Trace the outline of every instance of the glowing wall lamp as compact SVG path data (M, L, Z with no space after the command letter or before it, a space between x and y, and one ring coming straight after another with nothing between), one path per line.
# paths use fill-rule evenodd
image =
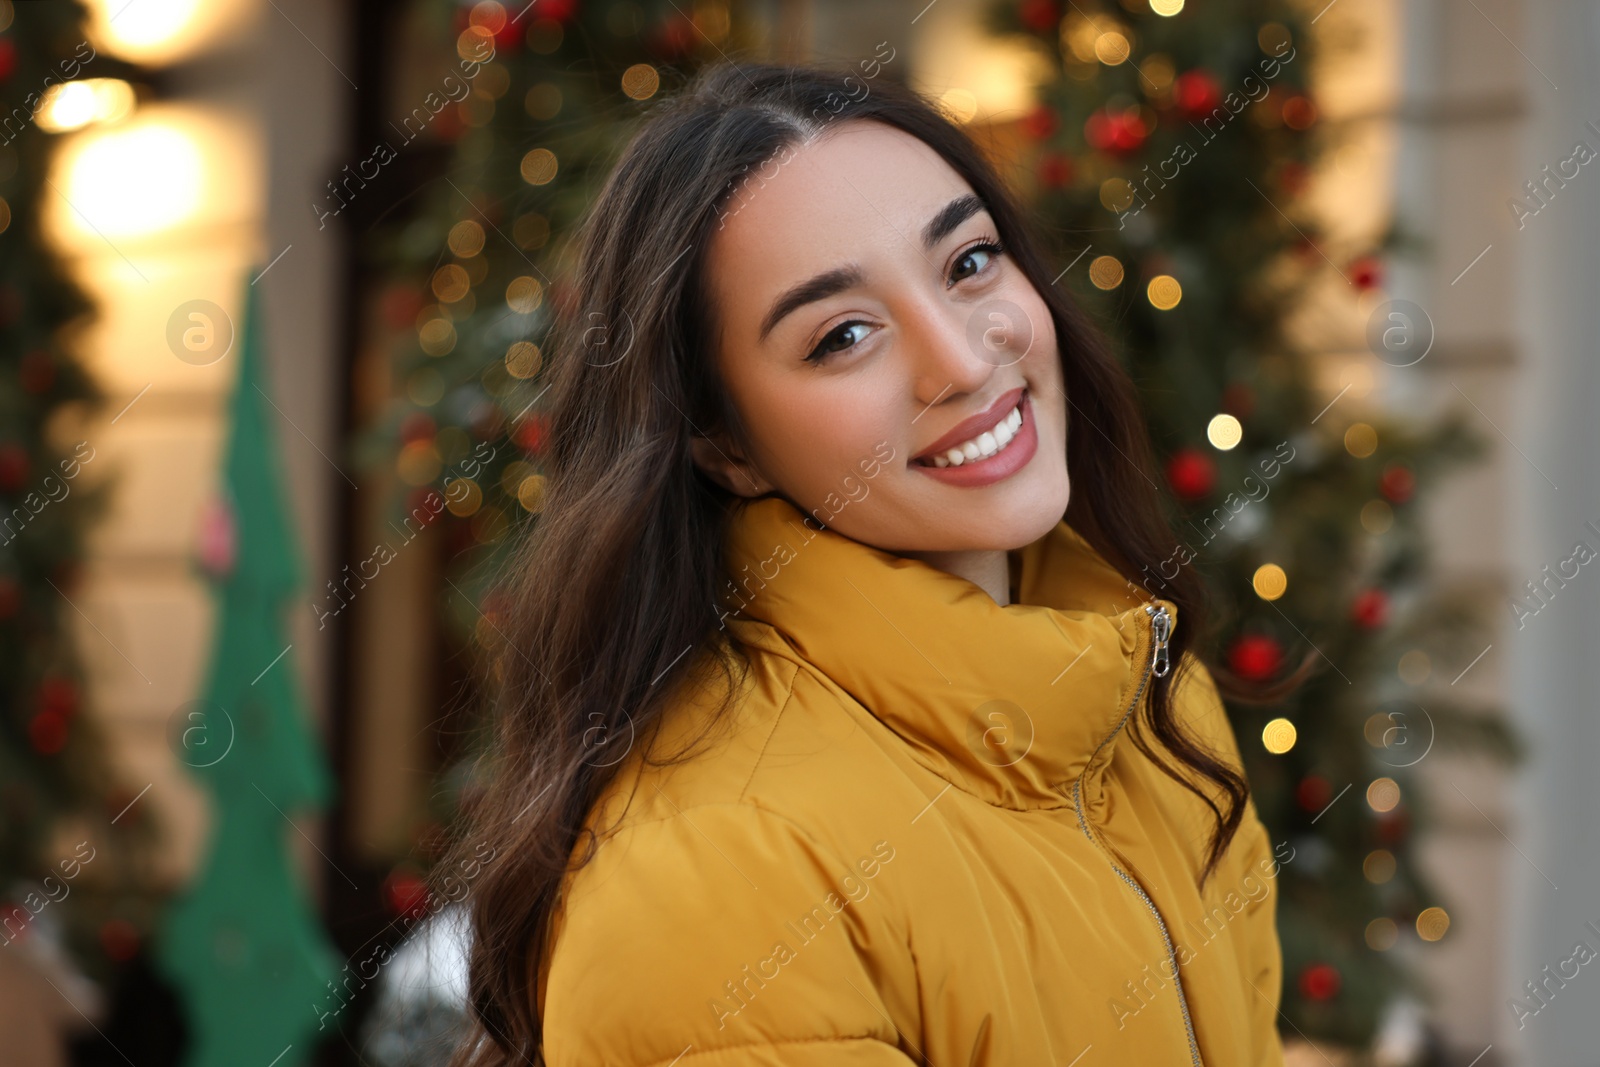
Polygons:
M50 87L46 92L35 121L40 128L48 132L57 133L78 129L93 123L116 123L132 113L136 102L135 92L130 84L119 79L95 78L68 82Z
M174 125L147 121L97 134L86 140L67 168L66 197L81 215L78 222L88 224L109 238L142 235L176 226L195 210L202 187L201 154L189 134Z
M910 79L913 86L937 98L958 121L965 123L1017 118L1033 106L1036 87L1050 76L1053 63L1037 44L993 39L983 32L974 7L970 4L953 7L932 7L913 34L915 60Z
M254 5L244 0L149 0L86 0L89 11L88 32L94 45L117 57L146 66L158 66L187 58L214 44L221 35L239 27L248 9Z
M259 212L261 187L261 149L257 126L238 114L201 105L174 102L145 104L115 126L91 125L68 137L53 163L51 179L60 195L48 196L42 204L47 230L63 248L82 252L107 251L106 244L141 261L133 246L146 243L145 254L162 257L201 235L194 232L244 224Z

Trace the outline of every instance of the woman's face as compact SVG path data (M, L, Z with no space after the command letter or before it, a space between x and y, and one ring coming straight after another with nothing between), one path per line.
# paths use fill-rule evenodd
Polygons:
M857 541L896 553L1010 550L1039 539L1063 517L1070 497L1065 455L1065 400L1054 326L1044 302L1009 256L994 249L999 231L969 186L935 151L908 134L874 121L842 121L812 143L787 149L734 188L707 253L708 280L718 328L716 363L751 440L745 452L726 436L693 439L693 459L723 486L744 497L777 493L823 524ZM936 444L949 466L939 467L929 459ZM947 446L967 442L956 465Z

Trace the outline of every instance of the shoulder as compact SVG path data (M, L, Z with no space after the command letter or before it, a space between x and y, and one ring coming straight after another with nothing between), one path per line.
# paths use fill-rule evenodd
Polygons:
M539 985L549 1063L668 1063L690 1046L696 1051L807 1041L820 1064L845 1050L871 1063L897 1040L874 990L875 977L901 964L892 946L906 942L901 921L877 878L897 856L872 808L842 786L851 779L864 786L874 749L835 693L774 633L756 634L741 691L684 759L659 765L634 751L617 776L612 818L595 825L600 838L590 858L568 876L553 919ZM669 751L707 728L702 716L727 696L712 685L685 693L664 733Z
M744 657L732 680L736 688L730 695L729 677L704 657L689 682L684 682L649 737L628 738L626 758L591 817L591 828L602 837L631 826L672 819L701 807L742 806L788 822L833 846L831 824L880 793L863 787L885 778L882 772L888 758L876 735L882 729L867 711L812 666L769 625L751 623L738 626Z
M667 1064L686 1052L709 1053L752 1046L803 1045L819 1064L869 1045L873 1055L887 1055L897 1039L875 986L884 971L876 961L890 943L903 940L873 881L896 854L886 841L859 866L846 862L795 819L746 800L700 803L658 818L626 824L606 840L564 891L552 931L546 976L541 983L544 1048L551 1067L572 1064Z

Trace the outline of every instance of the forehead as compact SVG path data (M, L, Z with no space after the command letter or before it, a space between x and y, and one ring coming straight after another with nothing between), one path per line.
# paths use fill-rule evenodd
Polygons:
M726 312L726 326L751 336L770 299L798 281L851 262L860 263L870 282L874 265L906 258L921 260L920 230L945 204L971 187L930 147L911 135L875 121L838 122L812 143L794 144L763 166L744 172L723 206L723 228L714 228L707 256L708 281Z

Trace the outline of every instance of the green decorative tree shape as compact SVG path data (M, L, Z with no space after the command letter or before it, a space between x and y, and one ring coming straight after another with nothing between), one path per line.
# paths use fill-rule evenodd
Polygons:
M178 755L197 773L214 800L215 828L201 873L166 916L159 952L160 964L183 992L194 1037L188 1067L233 1067L247 1062L289 1067L307 1060L316 1032L330 1024L319 1004L339 1006L344 998L326 996L325 989L340 970L338 960L318 924L307 893L290 865L288 812L323 809L330 798L331 780L311 731L282 617L283 603L300 584L300 564L289 530L278 461L260 380L261 338L257 290L249 286L224 474L221 532L203 555L219 601L215 645L203 694L178 740Z

